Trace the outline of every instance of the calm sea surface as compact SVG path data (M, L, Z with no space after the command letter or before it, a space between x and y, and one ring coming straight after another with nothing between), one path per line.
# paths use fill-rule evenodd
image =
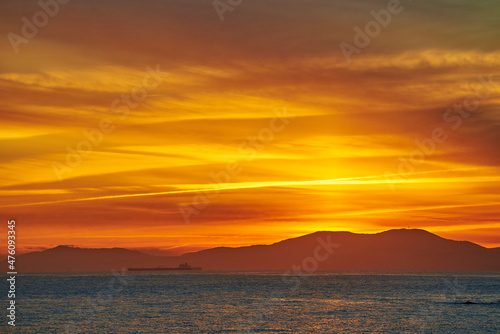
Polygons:
M16 315L16 328L6 325L7 290L6 275L2 276L3 311L0 332L11 333L500 333L500 273L374 273L316 273L306 276L291 275L287 276L277 272L248 272L242 273L200 272L121 273L26 274L17 276Z

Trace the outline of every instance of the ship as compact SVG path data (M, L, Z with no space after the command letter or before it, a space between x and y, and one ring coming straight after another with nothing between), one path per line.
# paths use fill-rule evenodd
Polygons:
M145 268L127 268L129 272L130 271L167 271L186 270L200 270L203 268L199 267L194 267L190 266L187 262L183 264L182 263L177 267L173 268L172 266L171 268L165 267Z

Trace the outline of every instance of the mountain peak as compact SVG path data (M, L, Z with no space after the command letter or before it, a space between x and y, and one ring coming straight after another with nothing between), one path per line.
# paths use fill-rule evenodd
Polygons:
M58 246L51 248L45 249L48 250L61 250L61 251L65 250L76 249L81 249L74 245L58 245Z
M313 267L320 271L500 271L499 249L488 249L470 242L449 240L422 229L394 229L378 233L364 234L341 231L321 231L285 240L269 245L258 245L234 248L221 247L188 253L180 256L164 257L149 255L139 251L122 248L81 248L70 245L60 245L54 248L39 252L33 252L20 255L20 272L94 271L107 271L130 267L156 267L160 266L173 267L185 262L211 270L235 271L244 270L288 270L305 266Z
M385 231L378 233L379 234L397 234L404 235L402 234L409 235L409 234L416 235L425 235L439 237L439 236L433 233L423 229L413 228L402 228L400 229L393 229Z

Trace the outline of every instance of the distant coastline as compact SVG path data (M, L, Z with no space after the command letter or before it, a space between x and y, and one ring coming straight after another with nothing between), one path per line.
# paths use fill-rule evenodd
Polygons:
M199 267L207 271L261 271L272 270L296 272L303 271L340 271L344 272L357 271L484 271L489 272L500 271L500 248L488 248L466 241L457 241L443 238L424 230L414 229L397 229L374 234L360 234L348 232L333 232L323 231L285 240L269 245L257 245L237 248L219 247L188 253L178 256L160 256L147 254L140 251L121 248L88 249L69 246L60 246L42 251L28 253L18 256L18 272L85 272L123 270L129 268L152 271L187 270L179 268L179 263L188 263L193 265L192 271ZM0 265L6 265L6 260Z

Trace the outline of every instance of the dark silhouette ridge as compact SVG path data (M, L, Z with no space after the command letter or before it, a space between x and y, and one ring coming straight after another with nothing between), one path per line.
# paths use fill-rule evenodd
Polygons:
M91 249L68 246L60 246L42 251L29 253L18 256L16 263L18 272L104 271L119 270L129 267L174 267L181 263L188 263L206 270L234 270L238 271L253 270L291 270L299 267L303 269L304 264L315 262L313 270L324 271L500 271L500 248L489 249L467 241L456 241L443 238L424 230L416 229L398 229L372 234L360 234L348 232L339 232L321 231L299 237L288 239L269 245L258 245L232 248L228 247L220 247L187 253L180 256L157 256L146 254L140 251L121 248L109 248ZM324 245L330 244L330 255ZM315 255L321 257L314 260ZM7 267L4 260L2 266ZM332 244L339 244L332 248Z

